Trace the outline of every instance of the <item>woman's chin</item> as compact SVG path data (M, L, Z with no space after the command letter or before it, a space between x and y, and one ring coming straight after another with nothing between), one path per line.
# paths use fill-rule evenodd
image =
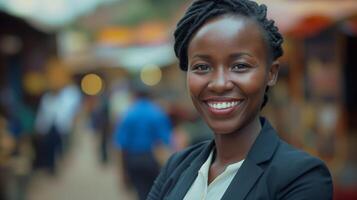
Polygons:
M234 129L232 128L226 127L227 126L223 127L211 127L212 131L217 135L225 135L230 134L234 132Z

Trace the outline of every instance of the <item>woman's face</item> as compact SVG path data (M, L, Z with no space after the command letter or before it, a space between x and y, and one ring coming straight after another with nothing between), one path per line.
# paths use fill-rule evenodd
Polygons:
M216 134L224 134L237 132L258 118L266 87L274 85L276 80L279 66L278 63L268 64L269 57L267 50L267 46L260 28L255 22L244 17L236 16L223 16L208 21L195 33L188 47L188 63L187 80L189 93L196 108Z

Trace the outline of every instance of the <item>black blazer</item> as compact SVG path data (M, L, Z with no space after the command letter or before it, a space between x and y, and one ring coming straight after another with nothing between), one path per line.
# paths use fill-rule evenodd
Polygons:
M268 121L262 118L262 130L254 143L241 167L238 171L227 189L224 193L222 200L278 200L282 199L287 200L328 200L332 199L333 191L331 176L328 169L322 161L302 151L298 150L281 140ZM147 200L182 200L193 183L201 166L206 160L214 145L214 141L207 141L191 147L181 152L176 153L169 159L156 180L148 196Z

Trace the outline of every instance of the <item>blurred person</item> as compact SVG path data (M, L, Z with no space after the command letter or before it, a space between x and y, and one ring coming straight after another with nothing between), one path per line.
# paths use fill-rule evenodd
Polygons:
M80 106L81 98L81 94L79 89L71 80L70 74L60 60L56 59L50 59L46 71L47 80L48 80L49 91L44 94L41 98L35 122L35 128L37 133L41 135L38 148L37 157L37 166L47 168L53 174L55 174L57 157L66 149L69 142L69 138L73 128L75 119Z
M186 72L188 89L194 106L214 133L214 139L207 142L200 143L175 154L170 158L153 185L147 199L151 200L170 199L179 199L190 200L197 199L214 200L221 199L225 200L248 199L307 199L311 200L320 199L332 199L332 181L330 173L323 161L293 147L282 140L267 119L261 116L260 112L267 102L267 92L270 87L274 86L277 80L279 68L278 58L283 55L282 44L283 40L282 36L272 20L267 19L267 7L248 0L196 0L189 8L178 24L174 34L175 38L175 52L180 62L180 68Z
M99 146L99 152L100 162L103 164L107 164L109 160L109 147L108 143L110 142L110 137L111 135L110 130L111 128L109 116L109 101L108 96L104 91L96 100L91 116L92 125L94 129L98 134L99 140L98 138L99 143L98 148Z
M145 199L155 179L159 172L160 166L158 159L155 153L157 149L161 149L164 145L166 150L170 148L170 137L172 130L170 121L166 113L150 99L148 88L142 84L138 79L137 81L133 81L132 88L134 95L134 99L132 104L125 114L123 115L114 132L114 146L120 151L122 160L122 176L126 184L132 184L132 185L138 194L140 200Z
M6 104L0 104L0 177L0 185L1 191L0 197L3 197L8 200L21 200L25 199L27 188L32 170L33 154L30 138L32 131L33 118L30 111L23 105L12 102L19 107L17 109L16 107L17 113L7 107ZM19 116L20 120L13 120L18 119Z
M1 115L3 113L0 113L0 199L3 200L9 199L9 181L11 177L11 164L10 166L11 157L16 145L15 140L11 135L8 130L8 128L7 121L5 117Z

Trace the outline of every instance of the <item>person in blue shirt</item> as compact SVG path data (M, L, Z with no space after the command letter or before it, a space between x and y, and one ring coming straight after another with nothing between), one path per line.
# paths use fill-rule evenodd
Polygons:
M145 199L156 177L159 173L160 167L154 153L156 148L162 145L170 146L170 137L172 129L170 119L163 110L150 99L148 89L139 83L133 83L134 99L133 103L116 127L114 135L114 144L116 148L120 150L123 164L123 176L127 178L126 182L129 181L137 192L140 200Z

